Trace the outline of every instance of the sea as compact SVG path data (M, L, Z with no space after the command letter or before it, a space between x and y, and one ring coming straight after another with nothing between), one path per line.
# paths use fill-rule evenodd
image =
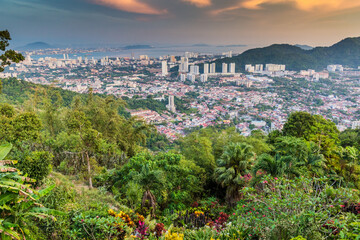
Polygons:
M174 55L175 56L184 56L185 52L193 52L202 54L217 55L227 52L232 51L233 55L241 54L243 52L256 46L247 45L245 46L236 45L232 46L178 46L156 47L144 49L122 49L110 51L96 51L92 52L68 54L70 59L74 59L78 57L86 57L89 59L93 58L96 59L100 59L104 57L114 58L119 57L133 57L137 58L141 55L147 55L153 58L158 58L162 56ZM63 59L63 54L52 54L50 55L31 55L32 59L37 59L46 57L50 57L59 59Z

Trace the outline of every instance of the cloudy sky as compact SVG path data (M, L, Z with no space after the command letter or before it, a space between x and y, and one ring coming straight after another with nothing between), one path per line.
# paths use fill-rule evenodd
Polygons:
M313 46L330 45L346 37L360 36L360 0L354 0L0 0L0 29L7 29L11 32L14 44L18 45L36 41L43 41L53 44L183 44L205 43L210 44L245 44L261 46L276 43L308 44Z

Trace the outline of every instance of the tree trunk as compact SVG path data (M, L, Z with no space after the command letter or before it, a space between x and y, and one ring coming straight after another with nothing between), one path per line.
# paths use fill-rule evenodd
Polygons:
M239 187L228 187L226 191L226 194L225 199L227 203L230 207L235 207L238 201L240 201L242 196L241 196L240 192L241 188Z
M91 170L90 161L89 156L87 150L86 152L87 164L89 179L89 188L92 189L93 187L92 183Z
M156 203L156 199L155 197L150 190L146 190L144 193L142 200L142 207L151 208L151 213L152 217L155 217Z

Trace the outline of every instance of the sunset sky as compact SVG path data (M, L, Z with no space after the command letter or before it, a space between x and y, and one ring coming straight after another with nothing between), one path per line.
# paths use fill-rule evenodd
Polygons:
M276 43L308 44L313 46L324 45L330 45L346 37L360 36L360 0L355 0L0 0L0 29L9 29L16 45L37 41L43 41L53 44L135 44L193 44L197 43L220 44L248 44L261 46Z

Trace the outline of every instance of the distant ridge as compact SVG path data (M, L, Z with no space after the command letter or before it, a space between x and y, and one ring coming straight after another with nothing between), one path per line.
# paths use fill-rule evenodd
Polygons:
M232 44L228 45L219 45L216 47L245 47L248 45L240 44Z
M125 50L129 50L144 49L151 49L155 47L148 45L129 45L122 48Z
M191 46L196 47L208 47L212 45L200 43L198 44L194 44Z
M46 49L55 48L55 47L48 44L49 43L41 42L32 42L34 43L30 43L24 46L19 48L19 50L35 50Z
M287 69L298 71L304 69L308 69L323 70L328 64L340 64L351 67L356 67L360 66L360 37L355 38L347 38L329 47L317 47L310 50L305 50L297 46L286 44L275 44L267 47L251 49L246 51L239 55L229 58L220 59L216 61L218 70L222 67L220 64L224 62L228 63L235 62L237 66L241 66L241 70L244 70L245 64L264 64L268 63L281 64L285 64Z
M308 45L306 45L296 44L295 46L300 48L304 50L311 50L314 48Z

